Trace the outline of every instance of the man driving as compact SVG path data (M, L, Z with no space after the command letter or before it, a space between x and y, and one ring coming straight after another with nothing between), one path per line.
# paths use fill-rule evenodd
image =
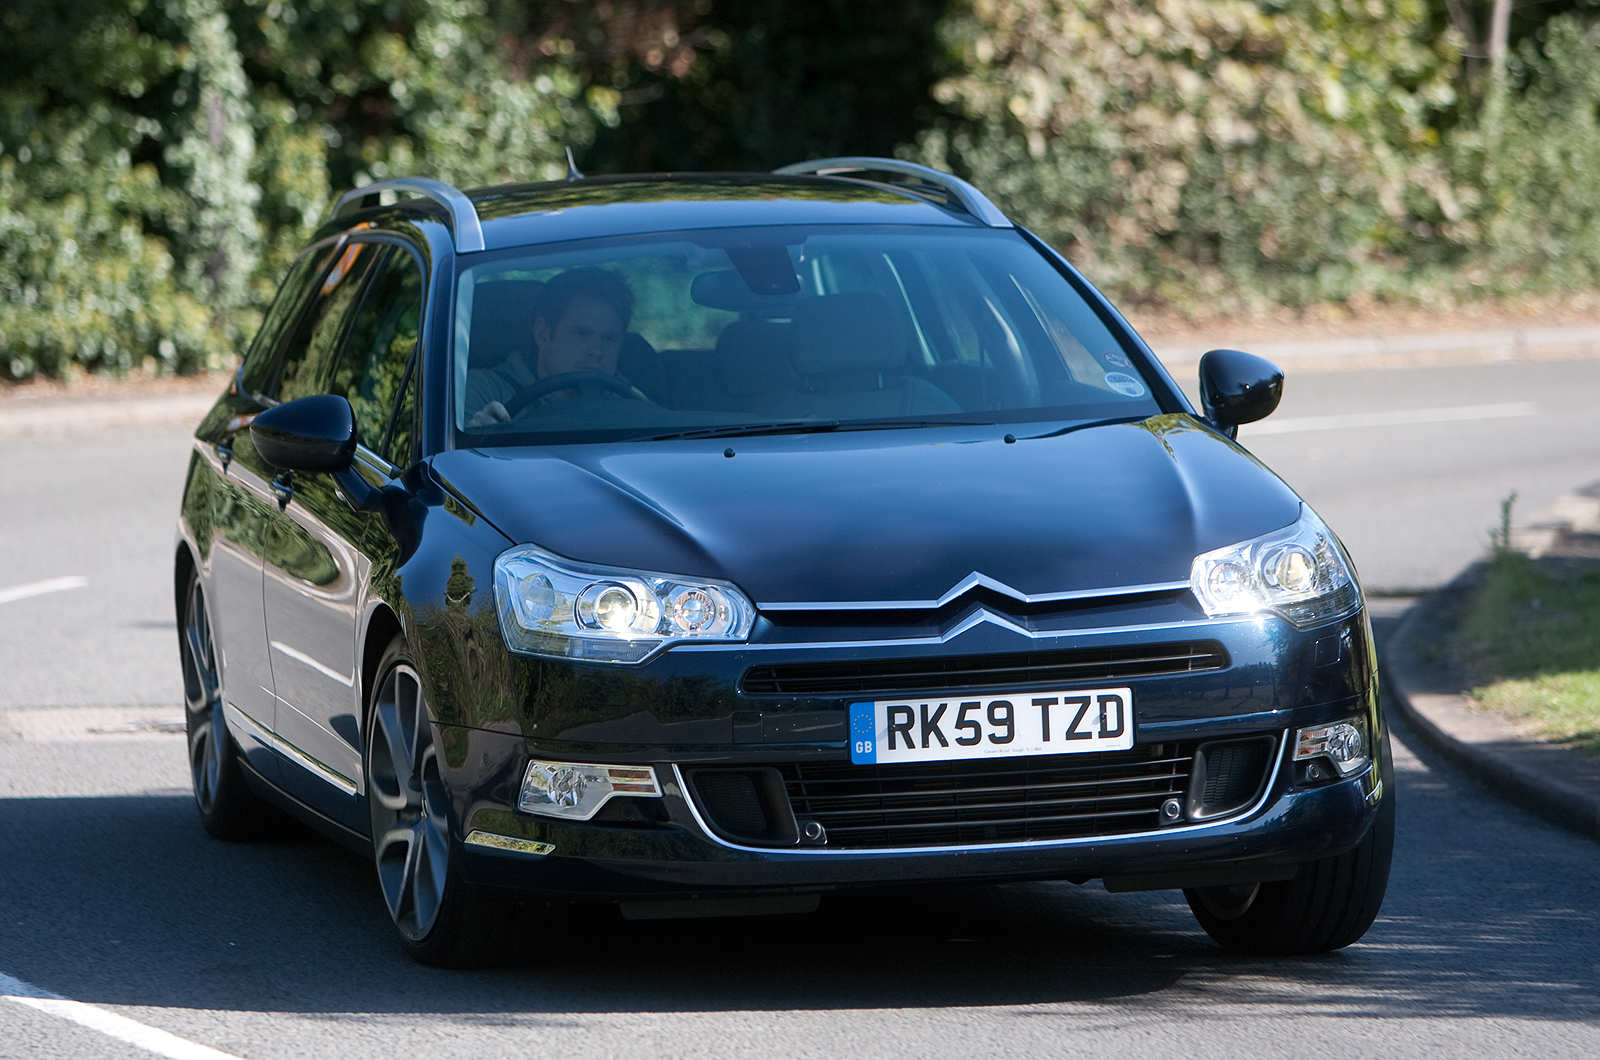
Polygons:
M633 309L634 295L626 281L612 272L597 267L579 267L560 274L546 282L531 331L535 350L515 352L494 367L468 373L465 407L477 410L466 423L469 430L509 421L513 416L506 406L516 395L535 388L538 383L577 373L615 377L619 355ZM541 401L576 397L578 384L542 395ZM618 377L617 382L631 396L644 397Z

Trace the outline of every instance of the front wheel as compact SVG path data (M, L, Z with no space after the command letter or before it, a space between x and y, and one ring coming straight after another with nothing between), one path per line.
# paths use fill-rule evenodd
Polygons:
M451 839L449 798L442 776L434 726L417 673L407 655L403 638L397 636L385 652L369 707L365 771L375 864L384 901L406 952L422 965L462 968L513 964L522 954L532 930L533 912L526 903L497 900L480 892L461 880Z
M1353 849L1341 855L1305 863L1291 880L1242 886L1186 889L1184 894L1201 927L1222 947L1243 954L1281 956L1314 954L1342 948L1360 940L1374 921L1383 901L1391 865L1395 826L1394 791L1386 782L1378 814L1366 837Z

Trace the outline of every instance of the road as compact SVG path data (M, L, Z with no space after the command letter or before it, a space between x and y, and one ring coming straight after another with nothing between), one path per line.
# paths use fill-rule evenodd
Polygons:
M1091 1056L1144 1057L1595 1057L1600 1051L1600 849L1497 801L1398 731L1399 848L1388 902L1366 942L1333 955L1296 961L1230 958L1205 939L1176 892L1111 896L1094 883L916 890L831 898L811 917L628 923L605 911L585 912L543 942L526 967L491 973L443 973L414 966L396 948L367 864L311 835L252 847L211 842L195 822L179 734L158 731L180 713L168 553L187 446L182 429L144 428L0 441L0 956L0 995L44 991L81 1003L0 1001L0 1058L145 1057L153 1053L84 1025L154 1029L177 1037L139 1039L182 1056L185 1041L251 1060L312 1056L377 1057L799 1057ZM1306 495L1345 538L1370 583L1392 588L1436 583L1477 553L1503 495L1515 488L1531 507L1600 476L1596 437L1579 404L1600 382L1600 361L1292 376L1282 411L1242 439ZM1457 412L1424 424L1336 426L1329 419L1500 406L1493 419ZM1380 636L1404 602L1378 600Z

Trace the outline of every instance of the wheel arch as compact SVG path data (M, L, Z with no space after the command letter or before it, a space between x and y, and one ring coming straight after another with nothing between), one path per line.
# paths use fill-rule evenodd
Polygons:
M363 711L363 725L369 720L364 715L370 708L371 691L378 676L377 672L385 651L392 640L406 631L397 614L385 603L379 603L369 617L364 635L361 656L361 700Z
M176 549L174 559L174 604L177 620L181 626L186 593L190 576L199 568L187 542L181 542Z

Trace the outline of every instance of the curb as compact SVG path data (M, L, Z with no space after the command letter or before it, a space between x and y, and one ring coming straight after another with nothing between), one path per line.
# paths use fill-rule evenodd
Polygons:
M1475 568L1470 568L1449 585L1411 606L1392 635L1379 665L1384 682L1409 724L1426 743L1488 788L1546 820L1600 842L1600 763L1569 749L1523 737L1507 719L1471 708L1436 669L1432 671L1418 660L1411 646L1422 628L1443 626L1448 620L1441 613L1454 594L1459 594Z

